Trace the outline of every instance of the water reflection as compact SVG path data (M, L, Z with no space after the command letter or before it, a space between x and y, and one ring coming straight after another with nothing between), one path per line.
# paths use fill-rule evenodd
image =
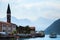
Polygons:
M31 38L29 38L20 38L17 40L27 40Z
M60 36L59 36L56 38L49 38L49 35L47 35L43 38L38 37L40 38L18 38L20 39L12 38L0 38L0 40L60 40Z
M0 40L16 40L16 38L0 38Z
M57 38L50 38L49 35L47 35L43 38L38 37L40 38L19 38L19 40L60 40L60 36L59 34Z

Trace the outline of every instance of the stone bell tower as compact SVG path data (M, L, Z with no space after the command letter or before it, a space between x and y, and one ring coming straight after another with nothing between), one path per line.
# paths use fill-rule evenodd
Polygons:
M11 23L11 14L10 5L8 3L7 14L7 22L10 23Z

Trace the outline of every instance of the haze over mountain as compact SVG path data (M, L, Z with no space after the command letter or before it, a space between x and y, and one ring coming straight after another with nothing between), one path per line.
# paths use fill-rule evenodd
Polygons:
M32 21L28 19L17 19L17 18L12 16L11 18L11 22L16 24L19 25L26 26L27 25L31 26L35 26L37 31L44 30L51 24L52 24L54 20L52 20L46 19L41 17L34 21ZM5 21L6 23L6 17L2 18L0 18L0 21Z
M45 31L46 34L50 34L52 32L59 34L60 34L60 19L57 20L48 27Z

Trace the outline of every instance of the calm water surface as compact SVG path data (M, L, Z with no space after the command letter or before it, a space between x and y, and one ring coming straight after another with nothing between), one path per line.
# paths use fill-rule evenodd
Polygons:
M60 36L59 34L57 38L49 38L49 35L47 35L43 38L38 37L40 38L20 38L16 40L60 40Z

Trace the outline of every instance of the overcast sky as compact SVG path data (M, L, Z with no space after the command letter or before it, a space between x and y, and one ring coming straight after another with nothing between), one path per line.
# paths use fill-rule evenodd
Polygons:
M23 19L26 18L32 20L32 21L37 19L38 18L42 17L50 19L53 19L60 18L60 0L0 0L0 17L5 17L6 16L6 12L8 3L10 4L12 16L14 16L19 19Z

